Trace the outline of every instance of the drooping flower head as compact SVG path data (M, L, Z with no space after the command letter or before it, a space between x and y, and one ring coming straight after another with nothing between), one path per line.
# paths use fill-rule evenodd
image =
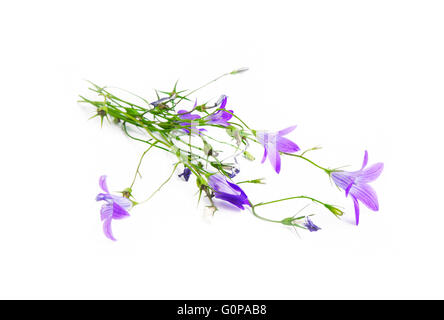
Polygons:
M354 202L356 225L359 225L359 216L360 210L358 201L362 202L368 209L375 211L379 211L379 205L378 200L375 190L367 183L369 183L377 179L383 170L384 164L382 163L377 163L367 168L366 168L368 161L368 153L366 150L362 166L360 170L351 172L343 171L334 171L331 173L331 177L336 185L345 191L346 197L350 195Z
M185 167L183 172L177 176L182 177L183 177L185 181L188 181L190 177L191 173L191 170L189 168Z
M308 217L307 217L305 222L304 225L310 232L315 232L319 230L321 230L321 228L314 224L310 218Z
M233 116L234 115L230 114L234 112L230 109L228 113L225 109L225 107L227 103L227 97L228 96L222 95L220 99L220 106L216 112L210 116L208 121L206 123L220 125L226 127L230 125L228 122Z
M280 131L272 133L264 131L260 131L256 132L256 136L261 144L264 146L264 153L262 163L264 163L268 155L271 164L277 173L279 173L281 168L281 163L280 152L294 153L300 150L299 146L290 140L284 137L286 135L293 131L297 126L292 126L287 128Z
M129 216L128 210L132 207L132 202L128 199L124 197L110 194L106 181L107 177L104 175L99 178L99 187L106 193L99 193L96 198L96 201L105 201L101 209L101 219L103 222L103 229L106 236L110 239L114 241L116 240L113 235L111 227L111 223L113 219L117 220L125 218Z
M218 174L211 175L208 180L209 185L214 191L215 198L223 200L228 202L232 204L242 210L244 210L244 205L250 206L250 204L247 196L241 188L235 184L230 182L221 174L217 173Z

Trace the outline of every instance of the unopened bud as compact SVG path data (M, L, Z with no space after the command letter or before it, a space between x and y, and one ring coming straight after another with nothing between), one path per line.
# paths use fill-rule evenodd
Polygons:
M258 184L265 184L265 178L259 178L257 179L252 180L248 181L251 183Z
M244 151L243 154L244 158L248 159L246 160L254 161L255 159L256 158L247 151Z
M336 207L332 205L326 204L324 204L325 207L336 216L341 216L345 213L343 211Z
M231 72L231 74L238 74L243 73L249 70L250 69L246 67L242 67L242 68L237 69Z

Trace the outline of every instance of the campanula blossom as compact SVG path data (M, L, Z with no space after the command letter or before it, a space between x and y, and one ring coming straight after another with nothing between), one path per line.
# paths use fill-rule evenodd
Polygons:
M104 175L99 178L99 187L106 193L99 193L96 198L96 201L105 201L101 209L101 221L103 221L103 229L106 237L114 241L116 240L113 235L111 227L111 223L113 219L117 220L125 218L129 216L128 210L132 207L132 202L128 199L124 197L110 194L106 181L107 177Z
M264 146L264 153L262 163L264 163L268 155L271 164L277 173L279 173L281 168L281 163L280 152L293 153L299 151L300 149L298 145L283 136L288 134L294 130L297 126L292 126L277 132L272 133L264 131L260 131L256 132L256 136L261 144Z
M178 175L179 177L183 177L185 181L188 181L190 177L191 173L191 170L190 169L186 167L186 169L185 167L183 172L184 173L182 173Z
M196 132L200 134L201 131L207 131L204 129L197 129L195 124L194 126L192 122L201 118L201 116L192 113L195 109L197 105L197 100L196 100L192 110L191 111L183 110L179 110L177 113L180 119L185 120L191 120L186 122L181 122L180 125L188 127L189 128L183 128L182 130L189 134L191 129L193 133Z
M314 224L310 218L308 217L307 217L305 222L304 225L310 232L315 232L319 230L321 230L321 228Z
M216 112L210 116L208 121L206 122L210 124L214 124L226 127L230 126L231 125L227 122L234 116L230 113L233 113L232 109L231 111L230 109L228 113L225 109L225 107L227 103L227 96L223 95L220 100L220 106Z
M368 183L377 179L383 170L384 164L382 163L377 163L367 168L366 168L368 161L368 153L366 150L365 153L363 163L360 170L351 172L343 171L334 171L331 173L331 177L336 185L345 191L346 197L350 195L353 200L355 211L356 225L359 225L359 216L360 210L358 201L362 202L368 209L375 211L379 211L379 206L378 199L375 191Z
M241 188L235 184L230 182L221 174L217 173L218 174L211 175L208 180L209 185L214 191L215 198L223 200L228 202L232 204L242 210L244 210L244 205L250 206L250 204L247 196Z

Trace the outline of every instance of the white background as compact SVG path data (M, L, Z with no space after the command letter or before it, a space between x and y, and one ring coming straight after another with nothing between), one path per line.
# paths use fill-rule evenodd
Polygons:
M0 44L1 140L0 298L187 298L276 299L341 298L443 298L443 187L442 111L444 99L444 6L442 1L71 1L25 1L3 2L0 6ZM297 123L298 127L289 137L304 149L318 145L324 147L310 156L326 166L350 165L352 170L360 168L365 149L369 151L370 163L385 162L384 172L374 184L381 205L379 213L362 208L360 226L353 226L353 203L329 183L322 172L297 159L284 158L280 176L274 174L268 163L260 165L261 148L253 149L258 159L252 166L245 162L239 180L267 176L266 186L244 186L254 203L283 196L306 194L343 206L347 212L342 222L315 204L307 207L305 213L312 213L323 231L299 233L255 219L249 212L221 210L212 218L205 216L204 203L197 206L196 185L175 179L148 203L131 211L131 218L113 223L117 243L104 238L99 217L100 204L94 201L100 174L108 174L110 188L115 191L128 187L144 146L126 138L118 129L106 123L101 130L97 119L87 121L94 111L77 103L77 94L88 94L86 79L105 85L122 87L154 100L154 89L169 90L178 78L181 88L193 89L222 73L246 66L250 72L227 78L198 94L202 102L224 93L229 96L229 106L257 129L277 130ZM174 159L156 150L142 165L143 180L137 180L136 195L146 196L167 177ZM273 218L293 215L308 202L296 201L261 212Z

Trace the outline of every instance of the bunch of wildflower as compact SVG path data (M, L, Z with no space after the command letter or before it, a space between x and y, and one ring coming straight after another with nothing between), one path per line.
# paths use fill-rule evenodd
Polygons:
M305 195L290 196L276 200L254 203L239 185L244 184L263 184L265 180L256 178L242 181L235 181L241 169L239 162L240 157L254 162L255 156L248 150L252 144L260 144L264 151L262 163L268 159L272 167L278 175L281 171L281 156L289 156L303 160L325 172L336 185L352 198L355 209L356 224L359 223L359 201L373 211L377 211L379 206L376 194L369 184L381 174L383 166L380 162L367 168L368 154L366 150L363 166L360 170L351 172L325 168L305 156L307 151L319 149L314 147L300 154L299 145L286 137L296 129L296 125L274 132L253 129L239 116L239 109L231 106L227 95L222 95L213 103L198 103L197 98L193 103L190 97L197 91L225 76L246 72L246 67L222 75L197 89L190 91L177 89L177 81L171 91L156 91L157 98L152 102L133 94L141 103L126 100L113 94L111 89L93 84L90 88L99 98L91 99L81 96L81 102L89 104L95 108L95 117L99 117L102 125L105 118L112 121L130 138L148 147L139 160L132 182L118 195L114 195L109 192L105 176L100 176L99 185L104 192L98 194L96 200L104 202L101 211L101 218L105 235L111 240L115 240L111 227L111 221L128 217L131 209L148 201L174 176L179 167L183 169L175 175L187 183L191 177L195 178L200 200L204 196L213 212L217 211L221 201L239 210L248 210L256 217L264 221L307 230L311 232L322 230L312 220L309 215L295 215L282 219L270 219L256 213L258 207L295 199L304 199L322 206L337 217L341 217L343 212L339 207ZM133 189L138 177L140 167L146 155L154 150L158 150L170 154L174 167L167 179L148 197L139 201L133 195ZM219 138L221 131L224 138Z

